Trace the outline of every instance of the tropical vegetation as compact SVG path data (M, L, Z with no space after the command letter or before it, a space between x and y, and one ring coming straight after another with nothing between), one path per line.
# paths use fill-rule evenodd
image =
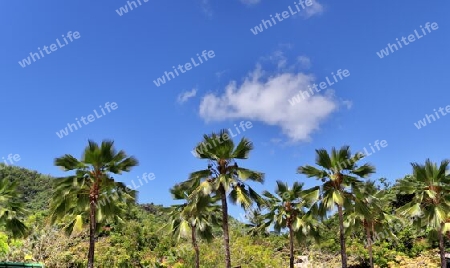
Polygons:
M67 177L56 178L23 168L2 165L0 169L0 260L22 262L40 262L49 267L206 267L268 267L299 267L299 256L309 261L310 267L447 267L445 255L450 246L450 190L449 159L437 163L427 158L423 163L412 163L411 173L390 183L384 178L375 178L375 167L366 161L365 155L359 152L352 153L349 146L316 150L315 165L301 163L297 169L297 177L284 181L278 180L272 185L264 185L266 177L262 170L257 171L245 164L253 149L253 143L244 137L234 142L225 129L215 133L205 135L195 148L199 162L203 161L205 168L188 174L186 179L180 179L167 193L172 195L174 205L168 207L152 204L138 204L136 191L125 186L120 176L138 165L138 160L121 150L116 150L113 140L104 140L99 144L90 140L79 159L63 152L61 157L55 158L54 165L70 172ZM245 217L236 218L229 215L229 205L239 205ZM267 189L257 192L255 185Z

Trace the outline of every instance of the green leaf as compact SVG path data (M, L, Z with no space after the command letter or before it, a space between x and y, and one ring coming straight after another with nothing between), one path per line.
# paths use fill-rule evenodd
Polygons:
M341 206L344 204L344 200L340 191L333 191L332 198L334 203L335 203Z
M81 215L77 215L75 219L75 223L73 229L76 233L78 233L82 231L83 227L83 220Z

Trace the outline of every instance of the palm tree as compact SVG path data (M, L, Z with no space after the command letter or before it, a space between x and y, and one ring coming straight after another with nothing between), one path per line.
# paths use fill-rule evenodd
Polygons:
M28 229L25 225L21 220L23 218L26 211L23 207L23 203L18 200L19 196L17 190L17 182L10 182L7 178L2 178L0 181L0 226L4 227L5 231L11 233L13 238L25 237L28 231Z
M245 182L249 180L263 183L264 179L264 174L259 172L243 168L238 166L236 159L247 159L251 150L253 149L253 144L247 138L242 138L236 147L234 143L230 138L231 136L227 130L222 130L218 133L213 133L210 135L204 135L203 141L198 144L195 149L198 158L208 160L208 167L209 168L191 173L189 179L182 183L184 189L195 189L189 198L194 199L202 195L208 195L212 193L216 195L221 199L222 219L222 226L224 237L224 241L226 268L231 268L231 260L229 244L228 215L228 211L227 196L233 204L239 204L245 209L249 209L254 202L258 203L262 202L260 196L250 187Z
M387 227L385 228L395 217L385 212L385 208L389 205L393 195L388 194L383 190L379 190L375 185L375 181L368 181L354 188L355 192L352 207L346 209L344 215L347 225L351 225L356 228L362 227L366 236L366 243L369 254L370 267L374 267L373 261L372 236L380 232L390 232L387 234L394 236ZM351 228L346 229L351 231Z
M423 165L416 163L411 163L413 170L413 175L400 181L396 187L400 194L414 194L412 201L399 208L398 213L403 216L415 217L415 226L419 228L428 227L438 232L439 244L441 264L442 268L446 267L444 240L444 235L450 228L450 223L445 223L450 212L450 175L445 175L449 168L450 160L444 160L438 165L427 159Z
M172 205L169 209L169 216L171 220L169 225L170 231L177 241L182 237L191 236L192 244L195 251L195 258L196 268L200 268L200 253L197 241L197 235L209 242L213 239L212 227L215 225L219 225L220 221L218 215L220 211L220 206L214 205L219 199L208 195L205 195L198 198L195 203L188 200L189 195L189 191L186 191L177 185L171 189L172 196L176 200L186 200L186 203L179 205Z
M68 154L54 160L55 165L61 167L66 171L75 171L75 175L58 179L51 206L51 222L54 223L59 220L68 221L70 222L64 227L68 234L79 230L87 223L89 223L89 243L88 268L94 268L94 258L95 234L106 220L113 219L121 221L120 215L124 215L127 210L127 205L135 204L136 191L126 187L123 183L115 181L110 175L125 172L129 172L131 168L138 165L138 161L133 157L128 157L124 151L117 152L114 146L114 142L107 140L103 141L100 146L89 139L88 145L85 149L81 159L79 160Z
M322 196L322 200L320 208L320 215L325 216L327 211L331 210L336 206L338 210L339 224L339 233L341 252L342 267L347 268L347 260L344 230L344 225L343 210L344 206L350 207L353 199L353 193L355 189L361 181L357 178L365 178L375 172L375 168L367 163L360 166L356 165L365 155L361 153L357 153L352 156L349 146L343 146L338 150L333 147L331 151L331 155L324 149L316 150L316 164L319 168L307 165L298 167L297 172L304 175L322 180L323 184L321 188Z
M303 190L304 183L295 182L292 188L289 188L287 184L277 180L276 196L267 191L262 192L267 199L266 200L269 205L268 207L269 211L266 216L268 223L273 225L276 232L280 233L282 229L287 228L289 232L290 256L290 268L294 268L294 243L295 233L302 234L315 233L317 235L314 228L318 225L312 213L308 213L304 210L312 207L319 197L319 187L315 187L309 190Z
M245 215L245 219L249 222L244 225L248 228L247 234L253 237L267 237L269 234L269 230L270 224L266 221L266 217L262 213L261 209L259 208L255 208L257 209L251 209L247 211L249 212Z

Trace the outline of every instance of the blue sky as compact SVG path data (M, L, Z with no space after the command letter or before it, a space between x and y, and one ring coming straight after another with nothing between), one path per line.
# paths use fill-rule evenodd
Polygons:
M140 166L118 178L128 183L145 173L155 173L156 179L139 188L139 201L168 205L172 203L168 189L176 183L186 179L189 173L205 167L206 163L192 157L191 150L204 134L224 128L232 128L241 121L251 121L253 126L243 134L255 143L255 151L240 165L265 172L265 185L254 185L257 190L274 190L275 180L305 181L307 186L315 185L315 181L296 174L297 166L314 163L314 150L347 144L355 151L361 151L377 140L386 140L388 146L365 159L377 167L377 173L371 178L387 177L391 182L410 172L410 162L422 162L428 157L437 162L448 157L448 137L450 116L443 116L419 130L413 125L436 109L450 105L450 83L448 76L450 37L449 3L444 1L438 3L395 1L314 1L313 5L255 35L250 29L273 16L294 7L294 1L236 0L141 1L142 5L119 16L116 10L127 5L126 1L115 0L106 2L49 0L44 2L29 1L0 2L0 27L4 41L0 53L1 90L0 109L3 126L0 136L0 158L19 153L21 159L13 164L56 176L65 175L53 163L53 159L67 153L79 157L89 138L98 141L108 138L115 140L117 147L140 159ZM349 76L295 105L288 101L311 83L324 81L339 69L349 71ZM173 71L172 66L189 62L204 50L214 50L214 57L158 87L152 82L168 71ZM436 22L439 28L382 59L376 53L405 36L412 34L427 22ZM55 134L78 118L92 114L107 102L116 102L118 108L62 138ZM18 62L55 42L70 31L79 32L80 37L22 68ZM232 214L237 215L238 209L232 208Z

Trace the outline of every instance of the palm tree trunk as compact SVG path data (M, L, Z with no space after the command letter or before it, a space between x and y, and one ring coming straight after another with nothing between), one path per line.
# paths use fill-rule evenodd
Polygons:
M89 244L88 263L88 268L94 268L94 258L95 240L96 220L96 204L95 199L90 201L90 207L89 234Z
M220 195L221 195L222 211L222 226L224 237L225 256L226 260L226 268L231 268L231 258L229 244L229 240L228 219L228 212L226 194L224 187L221 185L219 189Z
M340 240L341 254L342 268L347 268L347 258L346 249L344 232L343 213L343 209L341 205L337 205L338 207L339 224L339 228L340 234L339 233Z
M200 266L200 253L199 248L197 242L196 235L196 231L195 226L191 226L191 234L192 242L195 252L195 258L196 266L194 267L199 268Z
M370 263L370 267L373 268L374 268L373 263L373 256L372 245L372 241L370 233L370 229L367 225L366 228L366 236L368 248Z
M438 233L439 241L440 256L441 262L441 268L445 268L447 267L446 264L445 253L444 242L444 238L442 232L444 225L445 224L441 223L441 226Z
M290 248L290 268L294 268L294 233L291 225L289 223L289 230Z

